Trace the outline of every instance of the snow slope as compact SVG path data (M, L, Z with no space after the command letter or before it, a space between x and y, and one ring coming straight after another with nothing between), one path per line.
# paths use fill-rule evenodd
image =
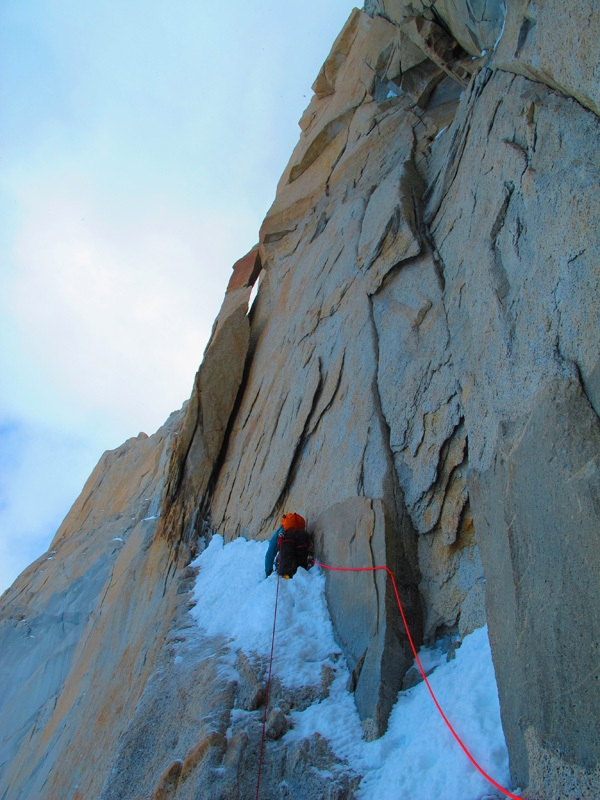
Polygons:
M289 738L304 738L318 732L327 738L337 756L347 760L362 777L359 794L361 800L389 800L409 797L413 800L480 800L484 797L502 796L472 766L444 724L423 682L400 694L391 715L387 734L374 742L365 742L352 694L346 690L349 672L335 639L325 597L325 576L317 566L307 572L301 569L291 582L280 580L273 671L287 687L319 684L322 664L332 668L335 676L328 698L300 712L292 711L292 729L285 735ZM268 543L238 539L225 545L221 536L214 536L207 548L193 564L200 567L195 589L196 605L192 612L199 626L209 634L229 637L233 662L235 650L268 657L270 653L277 582L276 574L264 579L264 557ZM422 650L420 656L427 669L440 663L428 679L442 708L479 765L499 783L509 788L508 757L500 721L499 704L486 627L466 636L453 661L447 662L439 649Z

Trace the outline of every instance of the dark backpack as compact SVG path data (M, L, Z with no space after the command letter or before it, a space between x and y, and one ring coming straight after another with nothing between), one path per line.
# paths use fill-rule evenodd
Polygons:
M309 558L311 549L312 539L311 535L305 530L288 530L282 532L278 538L278 550L277 571L280 576L291 578L296 572L298 567L302 567L308 571L310 565Z

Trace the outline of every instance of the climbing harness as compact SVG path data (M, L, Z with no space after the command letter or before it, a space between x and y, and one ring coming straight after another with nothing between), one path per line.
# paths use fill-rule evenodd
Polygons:
M452 735L476 770L492 785L504 795L512 800L522 800L522 798L505 789L490 776L484 770L471 754L447 718L438 701L429 682L420 660L409 629L393 573L387 566L359 567L338 567L327 565L315 560L314 564L326 570L344 572L383 571L387 572L391 580L399 611L408 639L411 649L421 675L437 709ZM272 671L280 577L278 574L277 583L270 658L267 682L262 728L262 734L256 791L256 800L259 800L260 781L266 734L266 726Z
M435 705L442 718L453 736L471 763L482 776L492 785L506 796L514 800L522 800L522 798L505 789L486 773L471 754L454 729L441 707L432 689L420 660L410 632L398 591L394 575L387 566L359 567L354 568L346 567L334 567L315 561L315 564L326 570L350 572L383 570L387 572L391 580L398 607L411 649L420 672Z

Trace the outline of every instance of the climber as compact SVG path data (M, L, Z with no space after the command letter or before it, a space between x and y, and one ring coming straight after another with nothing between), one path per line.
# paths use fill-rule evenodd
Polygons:
M283 514L280 526L271 537L265 558L265 572L267 577L272 573L275 565L280 576L289 579L296 573L298 566L308 570L312 564L312 536L306 530L306 521L302 516L296 513Z

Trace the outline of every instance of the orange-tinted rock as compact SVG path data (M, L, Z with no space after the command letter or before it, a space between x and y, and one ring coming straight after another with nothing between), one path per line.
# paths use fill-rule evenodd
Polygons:
M245 256L237 261L233 267L233 273L231 277L226 291L229 292L246 287L253 286L256 281L261 270L261 264L257 245Z

